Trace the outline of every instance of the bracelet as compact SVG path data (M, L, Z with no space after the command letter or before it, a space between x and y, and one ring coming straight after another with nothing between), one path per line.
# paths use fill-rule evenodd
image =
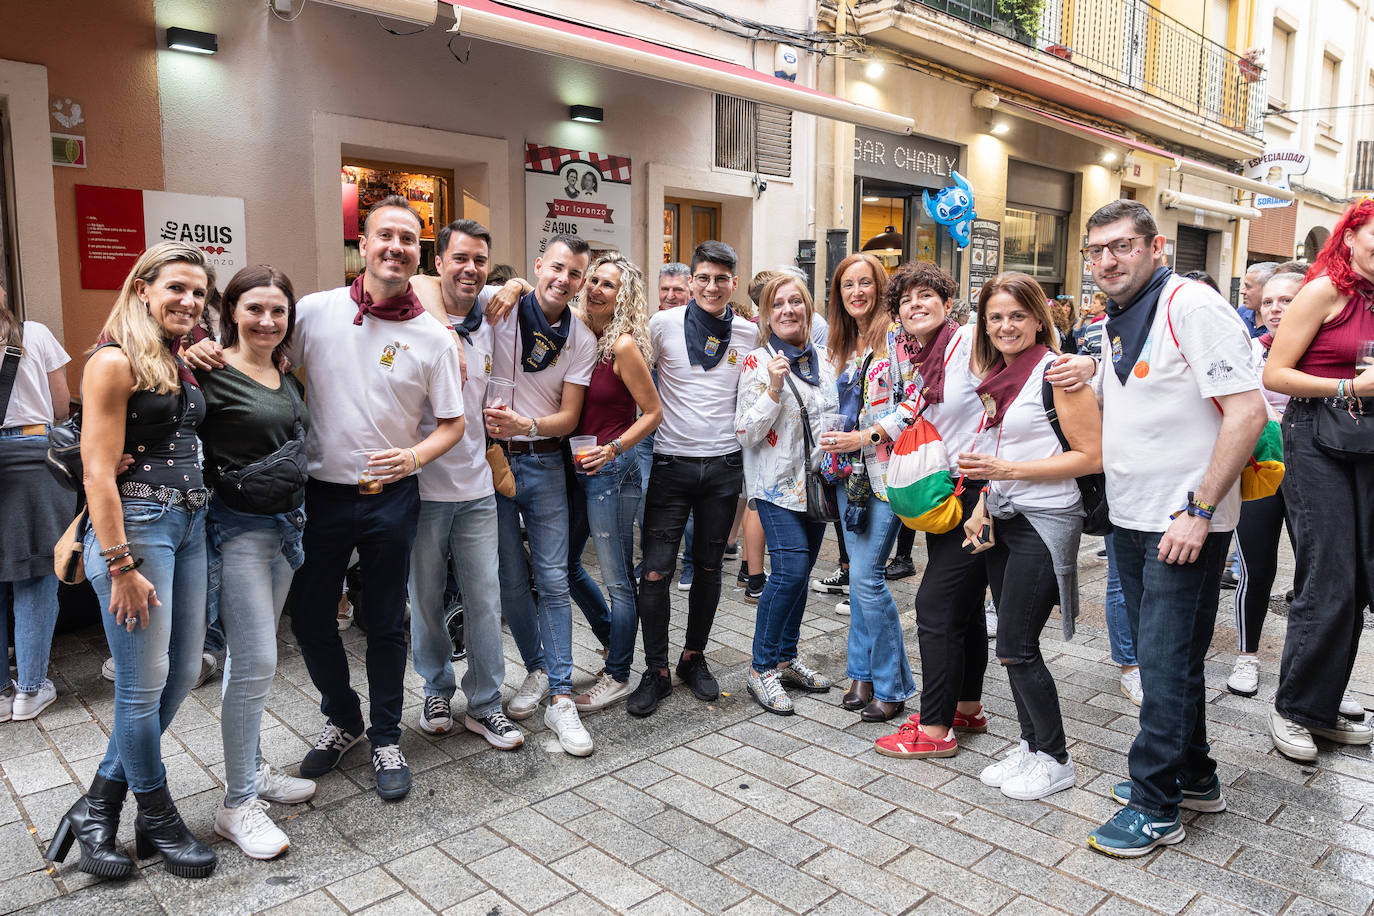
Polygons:
M420 466L417 455L414 448L408 448L406 449L411 455L412 459L414 463L414 471L418 471Z
M609 445L615 453L618 456L622 455L624 450L623 445L620 439L616 438L611 441Z
M109 574L112 579L129 572L136 570L143 564L143 558L137 558L130 563L124 566L109 570Z
M131 551L126 550L126 551L116 556L104 558L108 564L113 564L131 556Z
M1194 492L1190 491L1188 497L1189 502L1197 508L1211 513L1216 511L1216 505L1207 503L1197 499Z
M99 551L101 556L109 556L123 549L131 547L129 543L125 542Z

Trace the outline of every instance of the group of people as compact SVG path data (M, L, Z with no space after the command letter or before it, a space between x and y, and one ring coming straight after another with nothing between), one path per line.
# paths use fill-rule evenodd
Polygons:
M434 277L419 276L421 220L400 196L373 207L359 242L366 270L349 286L301 297L274 267L244 268L217 294L213 269L198 248L167 242L149 248L130 272L83 371L84 556L115 665L115 713L108 750L87 793L63 816L48 856L58 862L79 842L82 870L118 879L134 868L115 840L125 794L134 792L138 854L160 852L173 875L209 876L217 858L184 824L169 794L159 739L199 676L210 607L227 641L222 712L226 788L213 828L253 858L275 858L290 845L267 803L300 803L366 737L381 798L404 798L412 778L399 742L407 652L425 687L419 728L434 735L452 731L457 688L443 598L451 575L462 595L466 649L463 727L507 752L525 741L517 722L538 713L568 755L593 753L584 715L623 701L631 716L651 716L680 680L703 703L721 692L706 656L740 497L755 514L772 571L759 589L747 692L768 713L794 714L790 690L825 694L833 679L797 655L810 578L828 525L835 518L850 572L845 708L866 722L902 721L874 749L896 759L954 756L960 732L986 731L987 589L996 607L995 653L1011 681L1021 740L980 777L1013 799L1039 799L1075 784L1056 688L1038 642L1056 604L1067 639L1078 614L1077 561L1090 475L1103 473L1121 618L1108 626L1139 651L1140 731L1129 753L1130 778L1111 791L1124 808L1088 837L1096 850L1127 858L1184 839L1179 809L1225 809L1207 739L1203 678L1230 536L1239 523L1241 568L1266 597L1283 519L1297 549L1297 581L1271 734L1285 756L1315 760L1314 736L1358 744L1374 735L1341 708L1371 581L1361 401L1373 379L1353 372L1361 344L1374 339L1374 201L1348 211L1310 275L1278 274L1262 287L1266 334L1254 345L1237 313L1212 289L1172 273L1152 214L1136 201L1115 201L1091 215L1082 255L1106 302L1072 357L1061 352L1072 331L1031 277L1009 271L982 286L973 324L953 320L956 280L929 261L888 270L869 254L851 254L833 270L823 342L805 278L784 268L756 278L757 317L734 308L738 261L729 245L709 240L661 278L667 306L650 313L643 273L619 253L594 255L580 238L554 235L535 261L533 278L489 287L490 231L463 219L437 232ZM6 489L4 507L27 510L46 551L71 517L71 500L40 474L47 427L66 410L62 349L31 322L20 329L0 298L0 334L24 353L0 444L0 462L23 487ZM963 524L926 531L926 564L916 596L919 686L884 569L900 529L918 527L889 504L888 475L896 444L918 419L938 430ZM326 723L293 777L263 759L258 733L276 662L276 628L285 605ZM45 677L56 599L50 571L3 550L0 580L15 597L18 682L0 694L0 718L29 718L56 694ZM362 571L369 707L365 719L336 619L339 591L355 555ZM1239 480L1272 409L1283 410L1284 493L1241 505ZM604 666L588 689L574 696L571 605L576 600L601 645ZM669 590L688 523L691 566L683 647L670 669ZM503 618L526 670L519 689L504 702ZM1239 589L1242 652L1253 653L1261 619ZM207 300L221 296L214 335L197 332ZM600 585L580 563L589 540L598 560ZM631 687L636 635L643 635L644 670ZM1320 538L1318 526L1351 531L1349 539Z

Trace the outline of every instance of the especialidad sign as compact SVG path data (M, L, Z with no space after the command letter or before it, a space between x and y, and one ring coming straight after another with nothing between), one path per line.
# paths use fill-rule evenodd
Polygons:
M549 238L560 233L583 238L595 250L617 250L629 258L631 242L630 225L631 203L631 161L628 157L527 143L525 153L527 253L531 259L542 256Z
M1306 174L1311 164L1311 156L1296 149L1274 149L1267 151L1259 157L1245 161L1245 177L1285 190L1289 190L1290 176ZM1290 207L1291 201L1256 193L1253 205L1259 209Z
M81 285L87 289L118 289L140 254L148 247L162 241L181 241L204 252L221 288L246 262L246 231L243 199L97 186L76 185L76 197Z

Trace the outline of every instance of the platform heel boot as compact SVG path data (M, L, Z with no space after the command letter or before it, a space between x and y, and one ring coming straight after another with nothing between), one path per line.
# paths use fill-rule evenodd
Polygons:
M135 825L136 851L139 858L149 858L156 852L161 852L166 870L175 876L189 878L209 877L215 868L217 857L211 849L196 839L185 824L173 803L166 784L158 789L144 793L135 792L138 809Z
M110 780L96 774L87 793L64 814L46 854L48 861L63 862L74 842L79 842L81 849L80 870L103 878L122 879L132 875L134 862L119 851L116 842L120 813L128 791L127 783Z

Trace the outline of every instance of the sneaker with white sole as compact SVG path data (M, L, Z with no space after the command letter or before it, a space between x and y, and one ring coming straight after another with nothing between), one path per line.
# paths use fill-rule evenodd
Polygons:
M445 734L453 728L453 722L450 700L442 696L426 696L419 723L422 730L429 734Z
M1116 858L1135 858L1143 856L1159 846L1176 844L1182 841L1186 834L1177 811L1172 818L1156 818L1128 807L1121 810L1090 834L1087 840L1088 845L1095 850Z
M508 705L507 713L511 719L525 720L534 714L543 700L548 696L549 682L547 673L542 669L528 673Z
M998 621L995 603L990 598L985 604L984 612L985 616L985 623L989 639L995 639L997 631Z
M1354 697L1351 691L1347 690L1343 692L1342 699L1338 711L1340 715L1355 721L1362 721L1366 715L1366 711L1362 703Z
M557 737L560 745L565 752L573 756L585 757L591 754L594 748L593 740L581 722L577 710L577 705L565 697L560 701L553 701L548 704L544 716L544 723Z
M312 779L327 773L337 766L346 752L361 741L363 736L361 727L357 735L352 734L331 723L327 723L312 749L306 755L299 767L299 772L303 777Z
M470 714L465 714L464 725L465 729L481 736L493 747L502 750L509 750L520 747L524 742L523 733L499 710L483 717L477 717Z
M1227 689L1233 694L1244 697L1250 697L1256 695L1258 688L1259 660L1257 656L1251 655L1238 655L1232 672L1227 681Z
M849 572L847 568L841 567L829 576L812 580L810 586L813 591L824 594L849 594Z
M1191 788L1181 782L1177 782L1181 795L1179 808L1211 813L1221 812L1227 810L1227 804L1221 790L1221 783L1214 772L1209 781L1201 787ZM1132 792L1132 782L1124 781L1114 785L1110 792L1112 799L1122 805L1129 805Z
M253 798L234 808L227 807L221 802L215 814L214 831L219 835L233 842L250 858L261 860L273 859L287 851L289 844L288 836L267 816L268 803L260 798Z
M116 668L113 657L108 657L102 665L101 674L107 681L114 682L116 679Z
M313 780L294 777L275 769L265 761L260 761L256 772L255 787L257 796L265 801L286 804L300 804L312 798L316 792L317 786Z
M832 679L807 665L799 659L794 659L788 664L776 669L777 677L784 687L789 686L809 692L818 693L828 692L834 685Z
M372 755L376 784L376 790L379 797L387 801L403 799L408 793L412 785L411 772L399 745L374 745Z
M204 685L215 674L218 669L218 661L213 653L203 652L201 659L201 668L193 688L198 688Z
M766 710L777 715L793 715L795 711L791 699L786 693L774 670L767 670L759 674L751 669L747 675L747 690L757 703Z
M1021 740L1016 748L1011 751L1008 755L984 768L981 772L979 778L984 785L995 788L999 788L1012 776L1022 771L1034 757L1026 741Z
M1074 787L1075 773L1072 757L1062 764L1046 753L1042 751L1036 753L1022 770L1008 777L1000 787L1002 793L1011 798L1021 800L1035 800Z
M1275 709L1271 709L1269 719L1271 740L1278 751L1285 756L1298 762L1314 762L1317 758L1317 749L1311 733L1306 727L1285 718Z
M13 684L0 691L0 723L10 721L12 717L14 697L17 691Z
M1320 737L1333 742L1348 745L1369 745L1374 738L1374 728L1362 723L1356 722L1338 715L1335 726L1326 727L1312 726L1308 728L1313 736ZM16 709L15 718L18 719L18 700L16 700Z
M1131 671L1122 673L1120 677L1120 690L1135 706L1140 707L1143 701L1143 691L1141 680L1140 670L1137 668Z
M581 713L600 710L622 701L630 695L631 688L627 680L623 682L615 680L610 674L602 673L595 684L586 692L575 697L573 701Z
M851 612L850 601L841 601L836 603L835 608L835 613L844 616L850 616Z
M53 704L57 697L55 686L51 680L45 679L40 689L31 693L16 690L13 701L12 718L16 721L25 721L34 719L43 711Z

